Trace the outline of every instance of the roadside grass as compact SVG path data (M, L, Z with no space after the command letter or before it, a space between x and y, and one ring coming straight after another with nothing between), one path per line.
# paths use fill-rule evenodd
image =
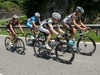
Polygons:
M93 30L87 34L84 35L90 36L95 42L100 42L100 36L96 36L96 34L94 30ZM5 28L1 29L0 30L0 34L5 35L9 35L9 34L6 30ZM30 33L30 29L28 28L23 28L23 29L25 33L26 34L26 33ZM16 32L21 33L21 31L17 28L16 27ZM54 39L56 36L57 35L53 35L52 39ZM74 36L77 37L78 37L79 34L78 33ZM19 34L18 36L22 36L23 35ZM26 35L23 36L24 38L25 36Z

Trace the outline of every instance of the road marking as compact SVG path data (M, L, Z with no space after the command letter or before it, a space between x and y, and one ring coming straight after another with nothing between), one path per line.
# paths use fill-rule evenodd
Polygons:
M0 73L0 75L4 75L2 74Z

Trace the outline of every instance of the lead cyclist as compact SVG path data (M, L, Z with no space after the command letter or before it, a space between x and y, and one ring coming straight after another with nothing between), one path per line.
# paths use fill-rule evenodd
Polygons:
M81 20L82 14L84 13L84 9L82 7L78 6L77 5L76 11L73 13L64 18L63 23L63 24L65 27L65 28L69 30L71 34L70 36L69 43L71 46L74 46L74 44L72 40L74 36L76 33L77 29L79 29L83 31L88 31L86 30L91 28L85 26L85 25ZM75 26L72 26L73 25Z

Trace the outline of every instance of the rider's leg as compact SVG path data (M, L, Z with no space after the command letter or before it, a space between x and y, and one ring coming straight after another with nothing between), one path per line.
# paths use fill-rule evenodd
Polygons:
M70 39L73 39L75 34L76 34L77 31L74 27L71 32Z
M36 28L33 24L32 28L32 32L35 38L36 34Z
M40 32L41 31L47 34L48 34L47 38L45 42L45 46L47 49L51 49L48 44L49 43L51 38L51 34L49 30L42 27L41 28Z
M13 40L13 35L11 31L10 30L9 36L10 34L10 44L12 44Z
M75 45L73 41L74 36L76 32L76 30L77 29L73 28L70 36L69 43L72 47L73 46Z

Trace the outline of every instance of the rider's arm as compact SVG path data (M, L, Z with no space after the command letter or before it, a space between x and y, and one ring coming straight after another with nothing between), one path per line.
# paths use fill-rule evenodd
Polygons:
M41 21L39 17L39 23L41 26Z
M35 28L37 28L37 24L36 26L35 22L32 23Z
M72 24L73 22L74 26L80 29L83 29L76 23L76 19L75 21L74 16L72 16L71 18L72 20Z
M85 28L87 28L81 20L80 21L80 25Z
M18 26L22 32L23 34L24 32L19 22L18 25Z
M31 21L32 21L33 28L37 28L37 25L35 23L35 17L31 17Z
M61 29L59 25L57 25L58 31L64 34L65 32Z
M66 28L67 26L67 29L69 29L69 25L66 23L67 19L67 17L63 20L63 24Z
M64 26L66 26L69 30L69 26L70 25L66 24L66 22L63 22Z
M59 33L55 31L52 25L53 24L48 24L50 28L50 29L54 34L58 35Z

